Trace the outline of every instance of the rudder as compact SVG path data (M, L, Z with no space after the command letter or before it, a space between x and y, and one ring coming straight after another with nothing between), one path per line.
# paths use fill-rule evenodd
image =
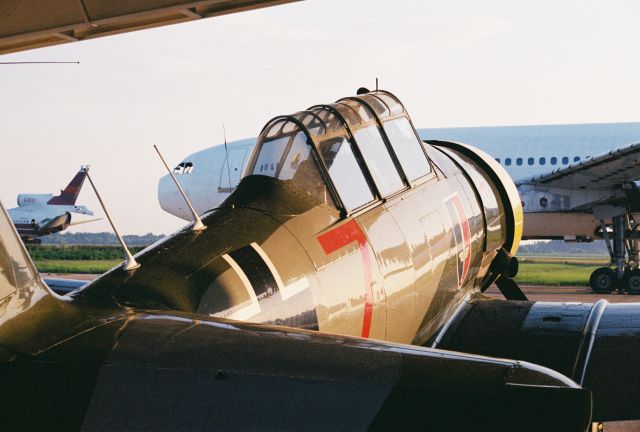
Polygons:
M48 201L47 204L54 205L75 205L78 196L81 190L89 168L88 167L81 167L80 171L79 171L65 188L65 189L61 191L60 195L55 196Z

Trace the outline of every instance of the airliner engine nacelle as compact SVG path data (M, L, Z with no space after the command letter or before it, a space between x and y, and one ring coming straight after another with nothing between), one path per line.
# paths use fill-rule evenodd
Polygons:
M53 196L53 194L19 194L17 197L17 204L21 207L28 206L43 205L47 205L47 203Z

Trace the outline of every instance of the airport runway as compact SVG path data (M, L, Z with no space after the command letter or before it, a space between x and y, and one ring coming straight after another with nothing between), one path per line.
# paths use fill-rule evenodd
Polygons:
M594 294L590 288L585 286L534 286L522 285L521 288L530 300L535 301L568 302L578 302L593 303L601 298L605 299L611 303L630 302L640 302L640 295L632 295L616 292L609 294ZM91 281L100 275L88 274L65 274L47 273L42 275L45 277L71 279ZM504 298L495 286L488 289L485 293L496 298L502 299Z
M606 300L611 303L630 302L640 302L640 295L631 295L623 293L614 292L610 294L595 294L589 287L583 286L528 286L524 285L520 287L530 300L535 301L570 302L578 302L593 303L601 298ZM500 299L504 298L496 287L492 287L485 293Z

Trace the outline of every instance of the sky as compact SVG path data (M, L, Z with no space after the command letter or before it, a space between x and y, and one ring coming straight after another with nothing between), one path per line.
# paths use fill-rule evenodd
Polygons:
M1 153L0 198L7 208L14 207L17 193L58 193L84 163L91 165L91 174L122 234L170 233L184 225L184 221L161 211L157 199L157 182L165 170L152 147L157 144L171 165L189 154L223 141L223 123L229 140L256 136L270 118L351 95L361 86L373 88L377 77L381 87L400 97L418 128L538 124L589 123L640 121L640 58L638 54L640 3L636 0L591 1L457 0L446 2L431 0L308 0L298 3L0 56L0 61L80 61L79 65L0 65L0 149ZM102 216L102 211L88 183L77 200ZM106 220L73 227L71 231L110 231Z

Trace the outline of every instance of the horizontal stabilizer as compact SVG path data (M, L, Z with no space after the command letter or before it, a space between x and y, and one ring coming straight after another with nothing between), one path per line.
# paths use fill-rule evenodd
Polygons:
M81 220L74 220L72 219L71 223L68 225L78 225L96 221L101 220L103 219L101 218L91 218L93 219Z

